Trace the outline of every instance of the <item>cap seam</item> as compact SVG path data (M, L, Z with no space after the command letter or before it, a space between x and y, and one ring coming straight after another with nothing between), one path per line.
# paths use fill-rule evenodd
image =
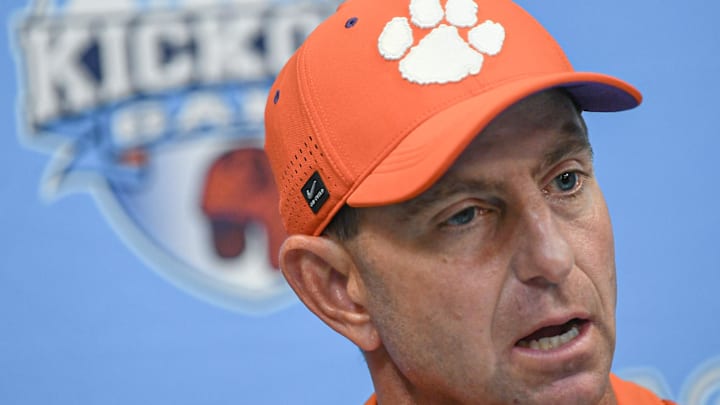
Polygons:
M329 184L333 190L345 188L348 183L352 184L349 178L350 171L343 165L339 164L333 144L324 138L331 138L332 129L327 121L325 110L316 98L314 81L305 62L305 58L310 56L312 52L311 41L307 41L298 54L298 61L297 65L299 89L301 99L308 100L312 105L306 104L302 106L311 127L314 132L314 136L324 155L324 159L319 159L315 155L313 158L315 169L323 174L328 175L326 167L332 170L334 179ZM339 210L346 202L350 194L349 190L341 194L336 202L330 205L327 214L315 216L308 220L304 224L298 223L298 228L305 232L310 231L312 235L319 235ZM316 223L317 218L322 219Z
M341 176L344 183L349 183L348 173L351 172L335 158L335 150L332 146L329 148L325 148L325 137L331 138L330 134L333 132L325 117L326 113L321 103L317 102L314 91L314 80L310 74L304 74L305 79L305 88L299 89L304 93L307 91L307 98L311 100L316 114L311 114L313 110L304 106L311 125L317 134L323 134L317 137L325 154L326 159L337 175ZM308 69L305 68L304 57L309 57L312 51L312 47L308 46L304 53L309 55L303 55L303 57L298 65L301 66L303 73L307 73ZM322 127L319 131L317 120ZM306 95L302 94L303 98Z

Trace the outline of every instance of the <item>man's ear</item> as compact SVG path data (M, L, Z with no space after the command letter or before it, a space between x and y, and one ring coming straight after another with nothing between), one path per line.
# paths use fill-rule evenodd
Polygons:
M352 341L365 352L375 350L380 344L379 337L365 306L366 289L357 269L351 257L342 245L329 238L303 235L290 235L280 248L280 266L288 283L305 305L329 326Z

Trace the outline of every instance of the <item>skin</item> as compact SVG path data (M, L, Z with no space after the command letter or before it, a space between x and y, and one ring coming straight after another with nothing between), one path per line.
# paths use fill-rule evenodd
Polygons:
M529 97L500 114L467 148L440 180L419 196L404 203L360 210L359 234L344 243L329 238L292 235L281 248L281 266L288 281L305 304L330 326L353 341L364 351L380 404L612 404L616 403L608 378L614 348L616 291L613 237L606 204L593 174L592 155L582 120L572 102L563 92L551 91ZM561 325L572 319L581 319L581 333L577 338L549 352L518 347L518 342L542 327Z

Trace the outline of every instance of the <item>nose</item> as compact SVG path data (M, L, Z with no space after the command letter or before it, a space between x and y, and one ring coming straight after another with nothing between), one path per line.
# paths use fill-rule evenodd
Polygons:
M526 284L545 285L556 285L563 282L574 266L574 256L572 248L562 228L562 218L558 218L552 211L545 199L541 197L537 201L524 207L520 213L516 230L516 248L513 254L511 263L512 269L519 280Z

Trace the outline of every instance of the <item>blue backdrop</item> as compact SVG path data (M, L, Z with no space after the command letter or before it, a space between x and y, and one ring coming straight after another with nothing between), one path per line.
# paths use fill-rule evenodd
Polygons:
M41 3L53 3L56 10L71 9L64 1L27 4L18 0L5 0L0 7L6 30L0 30L3 52L0 133L0 383L0 404L126 404L130 403L215 404L361 404L373 390L360 351L323 325L269 276L235 297L244 282L240 278L195 276L190 268L208 264L187 252L186 261L163 258L161 250L183 256L193 239L171 239L183 230L172 227L174 216L150 209L169 194L140 198L124 189L143 179L142 164L125 164L119 175L99 159L68 163L66 152L77 158L80 141L34 140L45 133L80 133L91 101L56 111L55 121L40 110L31 122L27 113L44 102L28 88L32 72L64 57L57 51L51 59L29 59L38 42L53 49L63 38L22 44L31 37L30 11L38 11ZM685 404L720 404L720 218L717 162L720 145L717 96L720 92L720 3L703 0L665 2L609 0L601 2L564 1L542 2L519 0L559 40L577 69L610 73L634 83L646 96L641 108L621 114L586 114L596 155L596 170L608 200L616 234L619 291L618 340L614 370ZM258 106L267 73L274 69L270 33L261 46L265 67L248 79L240 90L223 81L222 106ZM53 185L53 173L89 168L113 178L111 192L80 177L72 192L43 197ZM115 143L105 152L131 163L147 158L135 142L145 134L130 131L127 140L121 124L106 123ZM191 2L143 1L96 2L76 0L77 9L108 13L108 3L136 13L151 3L188 12ZM256 134L258 112L247 108L242 122L233 122L237 110L217 107L211 114L239 134ZM143 123L176 119L179 104L192 96L181 92L161 100L162 111ZM185 154L154 148L163 170L177 172ZM103 54L89 47L76 56L92 68ZM81 76L54 72L57 88ZM163 144L171 144L180 122L163 133ZM147 247L154 240L169 241L159 248ZM312 9L304 22L325 11ZM118 111L93 110L94 117ZM159 56L171 60L176 48ZM85 24L79 15L67 24ZM143 187L163 188L148 180ZM277 7L288 7L289 1L276 1ZM67 87L65 97L79 89ZM205 132L198 130L193 134L200 140ZM152 222L159 217L171 225ZM136 101L161 102L142 97ZM172 271L189 268L178 276ZM169 193L184 189L178 184ZM256 291L272 291L261 297ZM247 141L243 135L232 142Z

